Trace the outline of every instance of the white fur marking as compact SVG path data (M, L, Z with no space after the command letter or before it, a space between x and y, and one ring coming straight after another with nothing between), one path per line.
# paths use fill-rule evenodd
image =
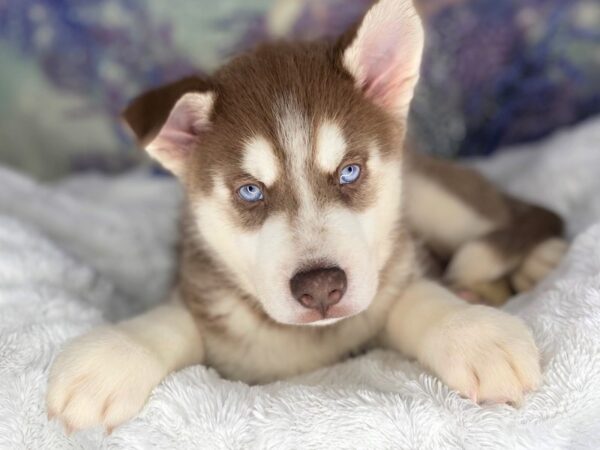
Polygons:
M311 151L311 133L306 118L296 105L293 100L287 100L279 103L276 107L276 115L279 119L278 128L278 136L283 149L286 153L289 169L288 173L294 184L294 189L297 193L300 201L301 217L308 215L312 217L318 216L318 212L315 207L315 200L314 195L305 175Z
M374 143L370 150L370 157L367 163L367 168L377 186L377 198L374 206L359 215L367 239L377 262L377 267L381 269L391 254L395 237L393 231L397 225L398 215L398 210L401 206L402 198L402 191L401 160L382 162L377 146Z
M338 167L347 150L347 144L342 131L338 124L330 121L325 121L320 127L318 131L316 149L317 155L316 160L319 167L324 171L328 173L333 173Z
M443 245L448 250L453 251L469 240L482 235L492 230L493 224L484 218L457 197L426 177L409 173L407 203L408 220L413 228L424 237L439 245Z
M253 258L256 253L257 241L259 233L242 229L233 221L228 209L231 195L230 191L221 177L215 176L213 180L214 184L213 193L208 197L199 202L196 208L196 223L204 239L208 243L223 263L227 265L238 278L240 285L250 293L256 295L253 280L253 272L255 262Z
M244 150L243 169L249 174L269 187L275 183L280 174L278 161L273 151L272 145L263 136L256 136L247 143Z

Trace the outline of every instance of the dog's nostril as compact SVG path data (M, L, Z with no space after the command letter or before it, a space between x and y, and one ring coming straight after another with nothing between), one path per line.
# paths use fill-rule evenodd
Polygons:
M306 295L302 295L299 300L302 305L308 308L312 308L314 304L314 300L312 296L305 294Z
M346 274L343 270L337 267L331 268L320 268L298 273L290 280L290 288L295 299L306 308L319 310L324 317L329 308L341 300L346 290L347 284Z
M340 301L343 295L341 291L337 289L330 291L328 298L329 296L329 300L336 302Z

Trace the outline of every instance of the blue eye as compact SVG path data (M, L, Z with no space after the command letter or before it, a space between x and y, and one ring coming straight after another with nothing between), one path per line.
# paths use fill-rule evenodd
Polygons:
M251 202L257 202L263 200L264 196L261 189L257 185L253 184L249 184L241 187L238 191L239 195L244 201Z
M356 164L352 164L344 167L340 173L340 177L339 181L341 185L349 184L353 183L358 180L359 176L360 176L361 170L360 166Z

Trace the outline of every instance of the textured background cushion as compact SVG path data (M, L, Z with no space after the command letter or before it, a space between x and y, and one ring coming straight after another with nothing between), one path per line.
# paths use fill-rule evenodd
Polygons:
M210 72L229 56L266 38L334 36L360 16L371 0L178 0L174 2L134 0L1 0L0 11L0 160L46 178L86 169L120 171L139 163L141 157L119 123L118 113L132 96L145 89L193 72ZM600 111L600 2L593 0L415 0L428 26L428 46L419 93L413 107L414 128L427 149L450 156L490 154L499 146L538 138L562 125L571 124Z

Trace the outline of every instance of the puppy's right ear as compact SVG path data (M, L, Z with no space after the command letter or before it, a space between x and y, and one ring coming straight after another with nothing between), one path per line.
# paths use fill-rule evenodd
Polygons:
M419 75L424 41L424 30L420 19L413 5L413 0L378 0L368 11L358 27L350 30L343 36L339 43L342 51L341 60L343 66L355 80L356 87L369 99L402 121L406 119Z
M178 176L182 175L188 156L199 147L200 134L209 128L215 97L214 92L206 81L197 77L189 77L149 91L136 98L122 113L122 118L135 135L140 146L144 147L150 156L155 159L165 168Z

